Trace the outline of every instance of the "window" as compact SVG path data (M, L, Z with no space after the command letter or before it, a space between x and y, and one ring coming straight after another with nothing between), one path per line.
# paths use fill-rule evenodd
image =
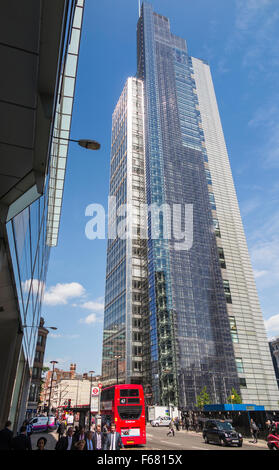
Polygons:
M240 387L247 387L246 383L246 379L244 378L240 378L239 381Z
M241 358L236 358L236 362L237 370L238 373L244 373L244 371L243 362Z
M41 374L41 369L36 367L34 367L32 371L32 377L36 379L39 378L40 378Z
M142 347L140 346L134 346L133 349L133 355L136 356L140 356L142 353Z
M43 335L39 335L38 337L37 344L41 346L43 345L43 339L44 339Z
M120 390L120 397L139 397L139 390L137 389L124 389Z
M134 371L139 372L141 372L142 368L142 363L137 361L136 360L133 364L133 367Z
M225 294L226 299L227 303L232 303L231 293L230 290L229 281L227 280L223 280L223 283Z
M118 413L121 419L125 420L138 419L140 418L142 411L142 406L118 406Z
M213 223L215 234L217 237L221 238L221 235L220 230L219 223L218 219L213 218Z
M230 328L232 340L234 343L238 343L239 342L237 330L236 324L235 317L231 316L229 318Z
M35 357L34 361L37 362L41 362L41 353L40 351L36 351L35 356Z
M224 255L224 251L223 248L219 247L218 248L219 263L221 267L221 268L225 269L226 267L225 259Z
M209 170L207 169L205 169L206 176L207 182L208 184L212 185L211 175Z
M141 333L135 332L133 334L133 341L141 341L142 337L141 338Z
M214 195L213 193L209 192L209 198L211 206L212 211L213 210L216 210L216 207Z

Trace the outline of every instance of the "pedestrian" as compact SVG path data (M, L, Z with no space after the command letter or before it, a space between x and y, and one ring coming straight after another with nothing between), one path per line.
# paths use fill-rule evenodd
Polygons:
M88 431L86 435L85 444L84 450L89 450L87 451L94 450L93 437L93 433L92 431ZM80 441L75 441L78 442Z
M73 449L71 450L77 450L81 451L85 450L86 441L83 439L81 439L74 443Z
M66 436L62 436L60 440L57 443L55 447L55 450L73 450L73 449L75 442L73 438L73 428L71 427L69 427L67 431Z
M170 434L174 437L175 436L174 427L173 420L171 420L169 424L169 430L167 434L168 437Z
M13 435L13 433L10 428L12 424L11 421L7 421L4 428L0 431L0 450L11 450L11 446Z
M187 416L185 419L184 425L186 430L189 431L190 423L189 419Z
M178 417L176 418L175 419L174 423L177 431L181 430L180 429L179 424L180 424L179 422L179 418Z
M85 428L82 426L80 426L77 433L75 433L74 438L73 436L75 442L79 441L80 440L85 440L86 438L85 432Z
M79 426L76 425L74 429L75 429L73 435L75 439L76 437L79 432Z
M31 441L29 436L27 436L27 431L26 426L21 426L19 434L12 439L12 441L11 446L12 450L32 450L32 448Z
M101 432L101 425L97 425L96 427L96 431L93 434L93 442L94 450L104 450L106 446L107 437L107 433Z
M122 441L120 434L117 432L116 431L116 427L114 423L112 423L110 429L110 433L108 433L105 445L105 449L103 450L119 450L124 447Z
M44 437L40 437L37 442L37 449L35 450L42 451L40 450L45 450L46 442L47 444L47 439Z
M259 429L257 425L254 421L255 420L251 419L250 424L250 428L252 436L254 440L253 439L253 443L257 443L257 439L259 431Z
M64 436L65 431L66 429L64 420L63 422L62 420L58 427L57 432L59 436L59 441L63 435Z
M108 434L108 428L106 424L104 424L103 429L104 430L102 430L104 435L107 436Z

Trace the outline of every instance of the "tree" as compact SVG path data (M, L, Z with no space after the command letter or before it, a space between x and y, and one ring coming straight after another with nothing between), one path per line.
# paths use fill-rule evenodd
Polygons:
M197 397L197 402L195 406L199 408L200 410L205 406L203 405L207 405L211 404L211 401L208 393L207 392L207 388L208 387L204 386L201 392Z
M230 396L228 398L228 403L235 404L242 404L242 399L241 397L234 388L232 388Z

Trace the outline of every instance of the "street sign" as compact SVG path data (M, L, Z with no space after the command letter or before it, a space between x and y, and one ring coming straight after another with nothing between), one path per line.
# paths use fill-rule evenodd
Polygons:
M94 397L95 395L95 397L99 395L99 387L93 387L92 390L92 397Z
M100 389L101 389L103 385L101 384L103 383L99 383L98 386Z

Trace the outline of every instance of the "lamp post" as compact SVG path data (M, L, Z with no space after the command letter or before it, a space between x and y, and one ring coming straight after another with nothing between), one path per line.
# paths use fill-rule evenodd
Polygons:
M89 432L91 429L91 412L92 396L92 380L93 374L96 372L93 370L89 372L91 378L90 383L90 397L89 414Z
M57 365L58 361L50 361L50 362L53 366L51 378L50 391L49 395L48 410L48 424L49 426L50 410L51 399L52 387L53 382L54 368L56 363Z
M114 357L116 360L116 373L117 385L118 383L118 362L120 358L121 360L122 356L120 355L115 355Z
M24 324L23 326L22 324L22 328L40 328L40 326L28 325ZM49 326L44 327L46 326L42 327L46 329L58 330L57 329L57 327Z

